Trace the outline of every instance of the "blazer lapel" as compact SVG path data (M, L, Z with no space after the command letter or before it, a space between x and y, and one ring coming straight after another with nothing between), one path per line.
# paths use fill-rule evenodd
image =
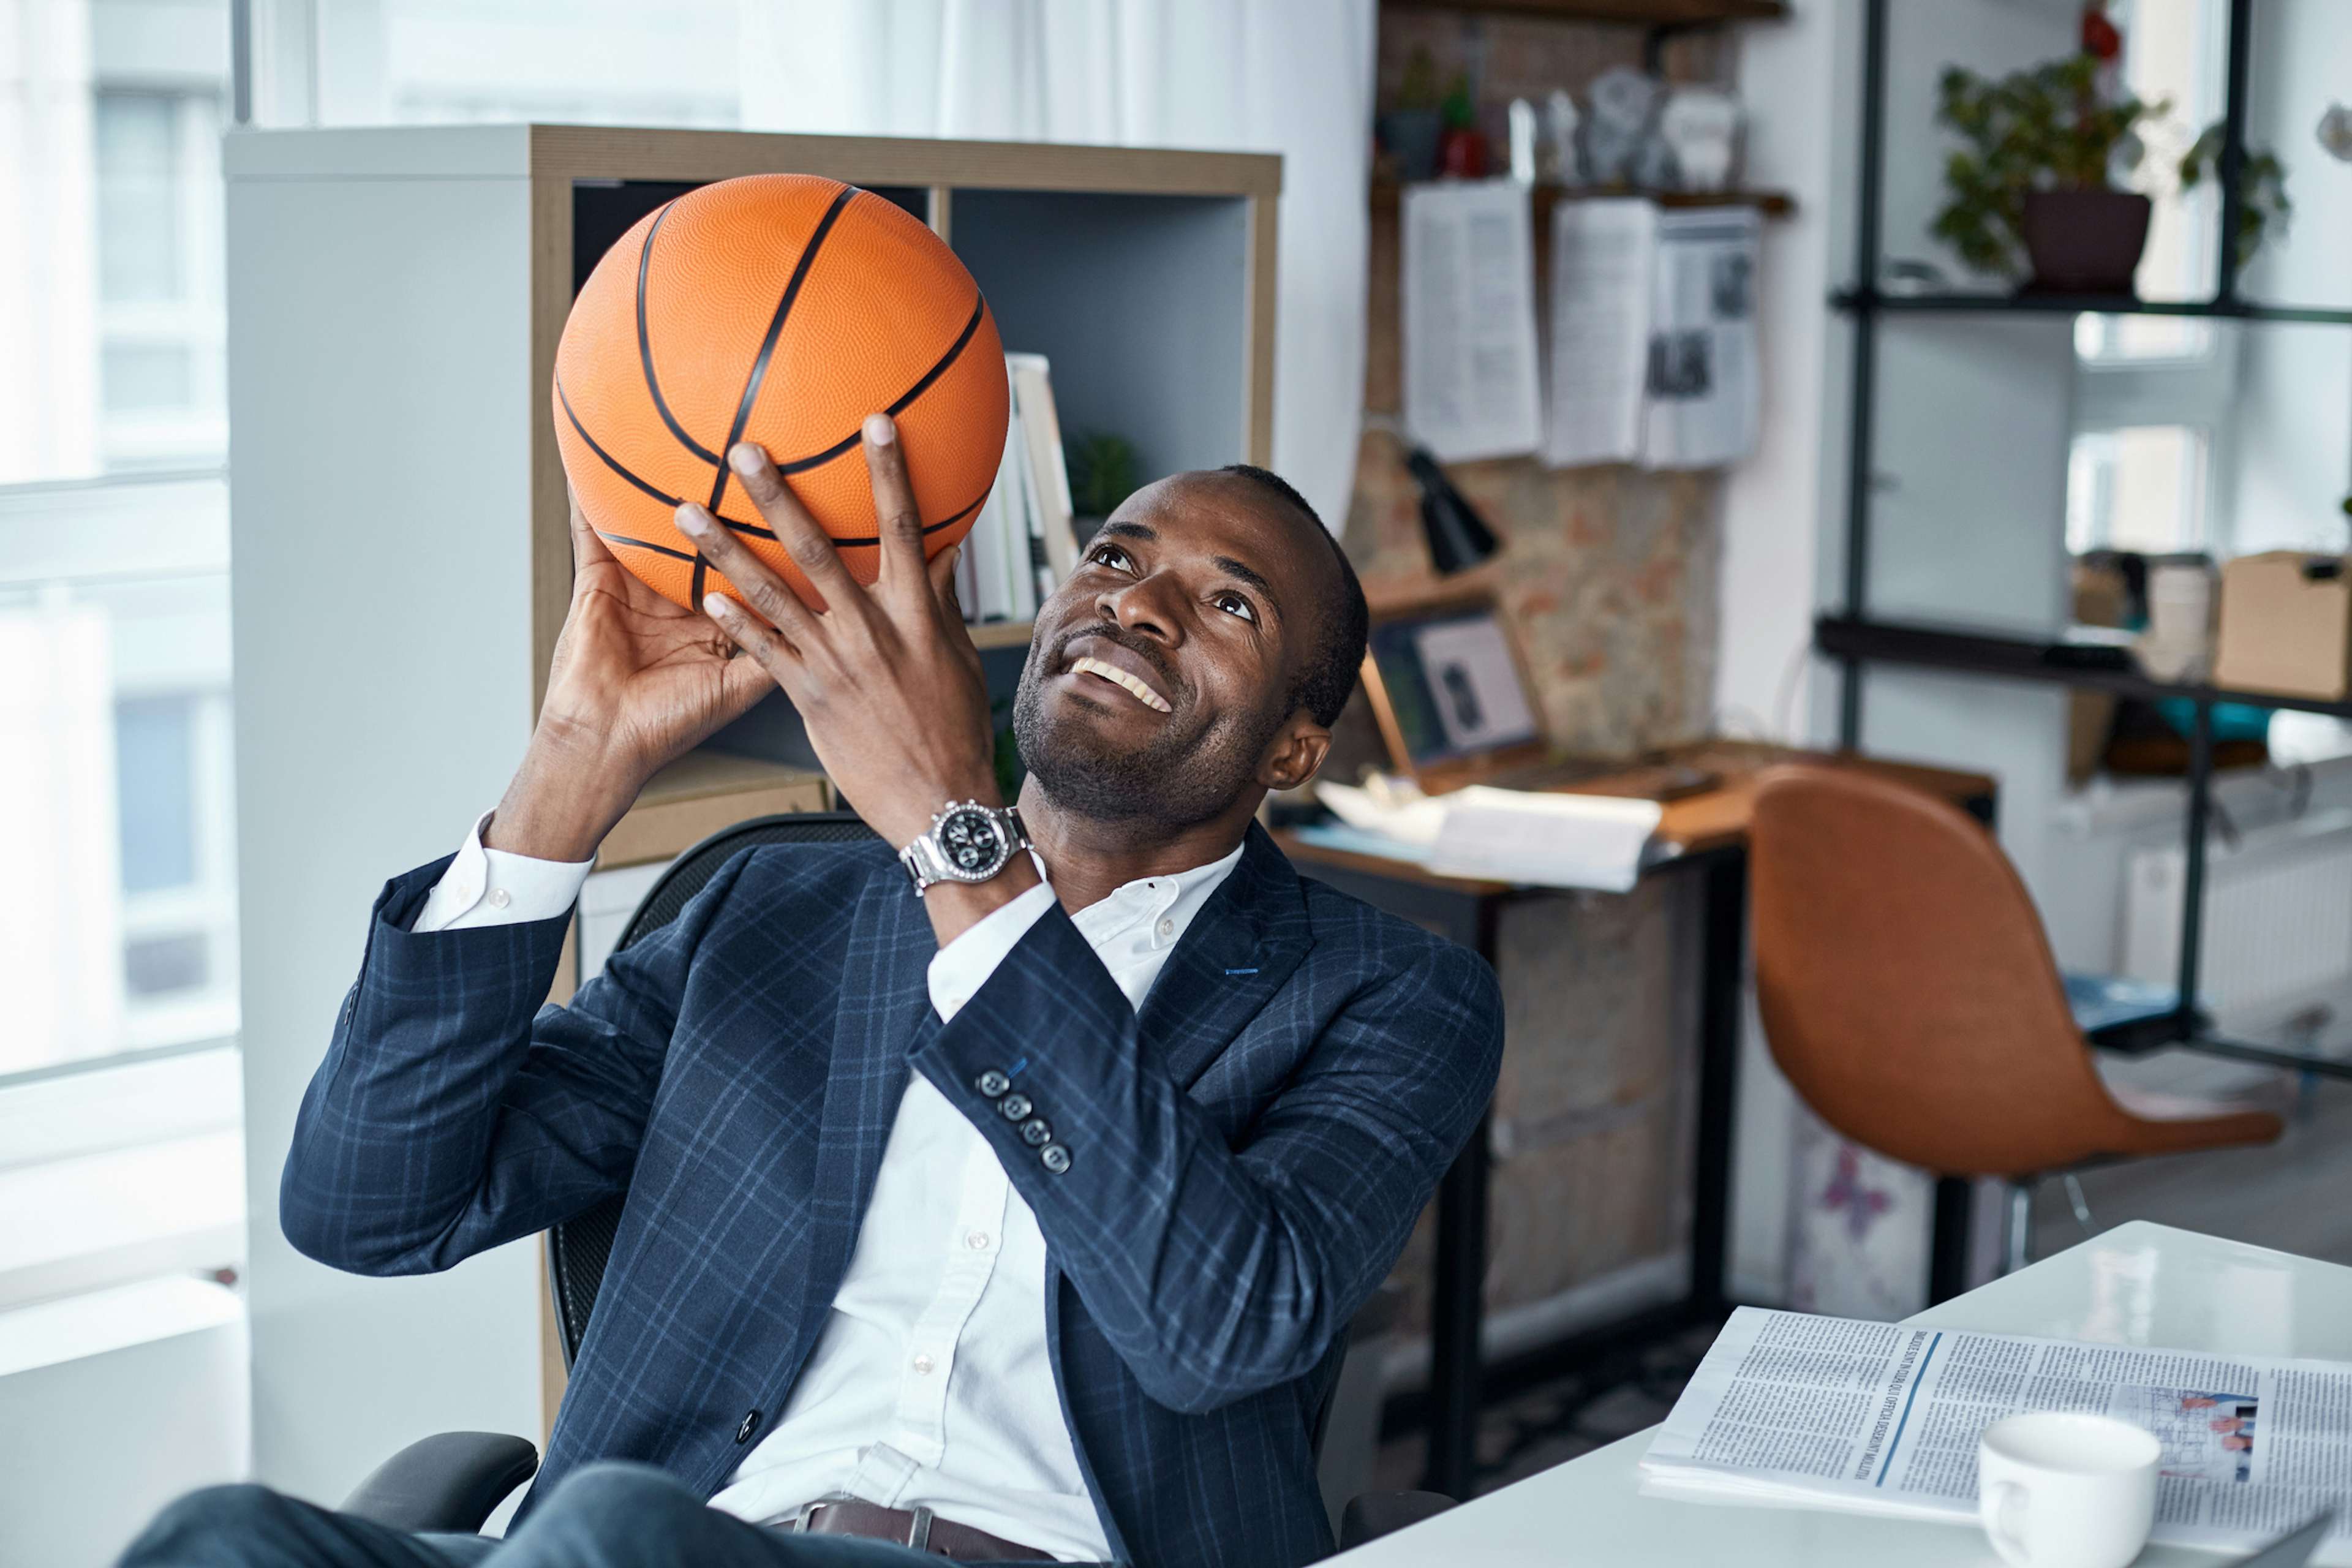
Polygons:
M1144 1001L1138 1026L1141 1048L1157 1053L1179 1085L1189 1089L1285 983L1312 944L1299 877L1262 829L1252 825L1239 863L1185 933Z
M927 972L936 943L925 912L895 864L878 868L852 910L831 1064L825 1086L812 1205L816 1223L808 1268L803 1278L803 1323L816 1322L838 1286L875 1186L879 1163L908 1080L909 1045L929 1011Z

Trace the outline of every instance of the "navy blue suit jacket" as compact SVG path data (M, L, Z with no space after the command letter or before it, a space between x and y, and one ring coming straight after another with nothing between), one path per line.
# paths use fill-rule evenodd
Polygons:
M922 1072L990 1141L1049 1247L1048 1342L1067 1425L1108 1539L1125 1562L1285 1568L1329 1552L1309 1441L1352 1315L1383 1277L1495 1086L1503 1029L1496 979L1483 960L1298 875L1255 826L1241 860L1174 950L1139 1015L1058 906L1040 919L973 1000L943 1026L927 998L933 931L896 861L878 846L764 847L735 857L671 924L619 954L564 1007L543 1007L567 923L562 920L422 935L409 930L446 860L396 878L378 899L362 971L301 1109L280 1191L283 1229L299 1249L337 1268L380 1275L436 1270L627 1192L625 1216L536 1489L592 1459L645 1460L711 1495L783 1407L844 1276L909 1070ZM1054 1173L975 1083L1003 1070L1070 1155Z

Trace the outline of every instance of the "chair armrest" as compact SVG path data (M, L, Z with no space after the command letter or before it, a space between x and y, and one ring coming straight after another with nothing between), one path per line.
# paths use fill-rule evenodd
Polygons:
M1344 1551L1407 1528L1457 1506L1454 1499L1431 1491L1407 1490L1362 1493L1346 1505L1339 1532L1339 1548Z
M362 1481L342 1505L342 1511L409 1531L477 1532L502 1500L534 1475L540 1460L533 1444L522 1438L494 1433L452 1432L427 1436L404 1447Z

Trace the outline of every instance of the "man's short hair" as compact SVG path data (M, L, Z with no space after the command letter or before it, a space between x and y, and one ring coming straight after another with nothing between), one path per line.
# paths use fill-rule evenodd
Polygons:
M1367 647L1369 611L1358 575L1337 538L1333 536L1301 493L1278 475L1255 465L1237 462L1216 471L1240 478L1273 493L1304 518L1330 550L1339 574L1339 591L1322 603L1323 638L1310 656L1291 694L1288 711L1305 706L1319 725L1328 726L1336 721L1355 688Z

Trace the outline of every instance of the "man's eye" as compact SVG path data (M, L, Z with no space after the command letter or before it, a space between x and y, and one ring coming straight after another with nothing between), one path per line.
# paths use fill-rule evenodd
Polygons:
M1129 564L1129 559L1125 552L1115 546L1104 545L1097 548L1093 552L1093 559L1098 563L1113 569L1123 569Z
M1255 609L1248 600L1240 595L1229 592L1218 595L1213 602L1218 608L1246 620L1254 622L1256 618Z

